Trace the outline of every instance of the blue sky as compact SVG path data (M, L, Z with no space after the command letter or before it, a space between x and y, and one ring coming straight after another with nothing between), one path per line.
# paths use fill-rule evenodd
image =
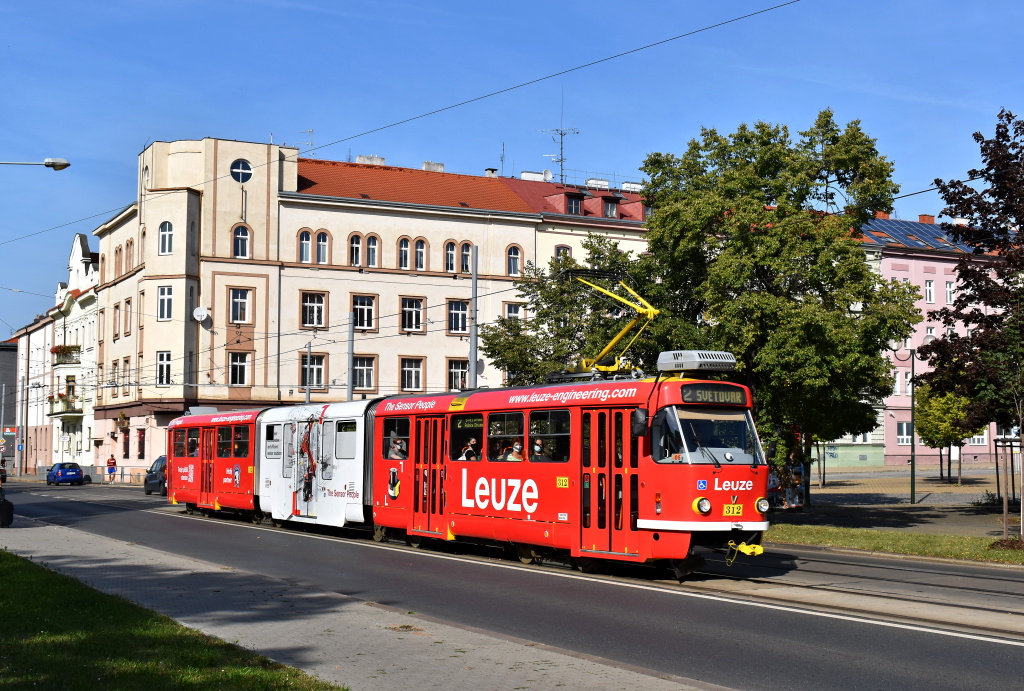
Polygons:
M320 146L413 116L772 6L772 0L481 3L458 0L435 2L264 0L40 2L0 5L0 89L4 128L0 160L17 162L66 157L73 167L59 173L40 167L0 166L2 287L26 292L0 291L0 337L51 307L57 282L65 280L72 235L90 230L135 198L136 156L152 141L210 137L295 144L311 141ZM795 4L449 111L317 150L320 158L343 160L363 153L385 156L389 164L417 167L425 160L444 162L448 172L479 174L493 166L509 174L557 167L548 155L559 151L545 128L576 127L580 133L566 137L566 175L640 181L638 167L648 152L678 152L706 126L730 133L742 122L769 121L804 130L822 108L833 108L840 123L857 119L895 165L902 194L932 187L933 178L959 178L979 162L973 131L991 134L1000 107L1024 114L1021 64L1024 4L1007 0L967 2L951 0L803 0ZM897 201L900 218L940 212L942 200L932 192ZM12 242L5 241L61 225L59 229Z

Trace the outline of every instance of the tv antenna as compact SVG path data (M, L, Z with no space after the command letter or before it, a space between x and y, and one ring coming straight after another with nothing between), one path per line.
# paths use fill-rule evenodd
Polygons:
M565 184L564 167L563 165L566 160L564 153L564 139L566 135L575 134L579 134L579 130L574 127L566 128L560 127L555 129L539 130L542 132L552 132L558 135L557 140L553 135L552 140L559 144L559 153L556 158L555 154L544 155L552 157L552 161L559 164L559 175L560 183Z
M305 146L310 147L311 150L314 146L314 131L312 128L307 130L301 131L300 134L309 134L309 142L302 142L298 143L298 146ZM311 151L307 151L305 155L311 156L315 156L315 153Z

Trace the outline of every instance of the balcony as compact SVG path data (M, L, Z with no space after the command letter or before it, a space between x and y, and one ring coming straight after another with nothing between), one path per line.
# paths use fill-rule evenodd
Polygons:
M69 346L63 346L60 345L51 347L51 352L53 355L53 365L81 364L81 347L77 345Z
M83 414L81 398L75 395L62 395L48 399L49 411L48 416L80 416Z

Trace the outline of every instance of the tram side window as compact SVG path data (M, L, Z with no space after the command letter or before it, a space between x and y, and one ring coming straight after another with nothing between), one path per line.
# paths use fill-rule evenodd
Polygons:
M383 420L383 438L381 442L381 448L385 458L397 460L403 460L408 458L410 422L409 418L391 418Z
M652 456L655 461L674 462L684 462L681 460L676 460L671 457L684 451L680 442L680 433L677 416L674 409L669 408L660 410L655 416L652 425Z
M292 470L293 460L295 456L295 447L296 423L292 422L284 426L283 431L282 477L292 477Z
M233 454L235 458L247 458L249 455L249 427L244 426L234 426Z
M232 428L228 426L217 428L217 435L216 458L228 458L232 457Z
M493 413L488 416L487 441L488 461L499 461L518 462L524 460L524 415L521 411L512 413Z
M267 458L280 458L282 450L282 435L281 424L269 425L265 428L265 449L264 453Z
M356 458L358 434L357 429L357 424L355 420L344 420L337 423L337 430L335 448L335 457L338 459L352 459Z
M187 454L191 457L197 457L198 455L200 436L200 429L187 429Z
M531 462L568 462L570 451L570 413L567 409L553 411L535 411L530 413L529 456Z
M186 457L186 429L175 429L172 435L173 456L177 457Z
M322 446L319 463L321 478L326 480L333 479L334 460L337 446L336 427L335 422L331 421L325 421L322 425Z
M481 450L485 441L484 435L483 414L465 414L463 415L453 415L451 419L451 428L449 444L450 460L455 461L478 461L481 457Z

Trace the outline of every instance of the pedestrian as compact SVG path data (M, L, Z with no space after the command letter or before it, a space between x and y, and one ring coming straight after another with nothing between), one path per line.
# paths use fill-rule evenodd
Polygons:
M0 485L3 485L7 480L6 459L0 459Z
M115 458L113 454L111 454L107 461L107 466L108 484L113 483L115 478L115 474L117 469L117 463Z

